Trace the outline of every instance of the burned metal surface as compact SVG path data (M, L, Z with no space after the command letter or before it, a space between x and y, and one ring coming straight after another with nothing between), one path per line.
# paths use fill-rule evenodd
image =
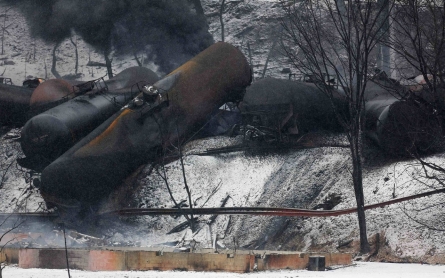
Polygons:
M139 88L147 84L151 84L155 82L159 79L156 74L147 68L139 67L134 67L126 70L109 80L105 81L105 86L110 85L107 90L103 91L100 86L96 85L92 86L94 90L63 103L32 118L25 124L21 132L21 146L24 153L27 157L39 156L48 161L52 161L66 151L95 128L118 111L139 93ZM115 88L119 85L127 85L127 88ZM129 83L135 80L139 80L139 83Z
M22 125L26 121L27 115L28 109L29 111L30 100L34 90L33 88L26 88L18 86L4 84L0 84L0 124L11 125Z
M12 85L0 84L0 123L2 124L20 126L24 124L28 120L30 116L48 109L66 101L66 97L72 93L72 85L66 81L58 79L52 79L38 85L37 88L27 87L21 87Z
M132 87L141 82L153 83L159 79L158 75L150 69L143 67L138 67L134 66L136 67L131 67L124 70L110 79L105 81L105 83L109 91L117 90L118 89Z
M432 108L425 101L409 92L403 87L387 79L383 78L368 82L365 94L365 127L366 135L376 142L381 148L391 155L404 156L410 155L414 153L427 153L435 150L442 133L439 117Z
M37 88L40 84L44 82L45 80L41 78L36 78L32 79L28 79L24 81L23 81L22 85L23 87L32 88Z
M340 125L337 120L332 103L329 97L318 88L315 84L281 79L266 78L253 83L247 90L240 108L243 114L243 122L258 128L272 130L278 133L297 134L301 135L310 131L323 130L332 130L336 131L341 130ZM333 100L338 112L345 113L346 109L346 102L337 91Z
M430 104L431 100L428 95L413 94L404 87L384 76L377 76L374 80L368 82L365 93L365 133L390 155L404 156L416 153L426 153L435 151L442 136L441 121L438 115ZM281 139L282 134L301 134L322 129L327 130L341 130L331 103L328 97L313 84L309 83L268 78L257 81L248 88L242 104L240 108L243 113L243 122L254 127L247 130L246 135L265 141L276 141ZM347 116L347 104L339 92L334 99L334 104L337 113L341 113Z
M51 164L43 171L41 193L48 201L52 196L61 199L75 199L90 202L96 202L110 193L133 171L139 166L159 158L163 151L169 151L172 146L178 146L190 138L205 124L212 112L226 102L241 99L243 90L252 82L250 68L243 54L236 48L226 43L216 43L159 81L154 84L159 94L154 102L144 100L144 93L140 95L126 107L109 119Z

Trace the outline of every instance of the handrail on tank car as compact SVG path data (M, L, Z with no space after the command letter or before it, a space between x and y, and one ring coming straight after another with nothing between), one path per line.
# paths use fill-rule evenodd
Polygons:
M337 89L338 89L338 82L336 82L336 80L335 76L331 76L331 75L327 73L323 73L322 75L323 79L322 81L320 80L319 79L317 75L313 74L303 74L301 81L309 83L320 83L324 82L325 84L333 87Z
M96 93L100 93L106 91L108 91L108 87L104 79L105 76L102 76L102 77L79 84L75 85L73 85L73 93L77 96L82 95L96 88L97 89Z
M0 77L0 84L13 85L12 80L11 78L4 77Z

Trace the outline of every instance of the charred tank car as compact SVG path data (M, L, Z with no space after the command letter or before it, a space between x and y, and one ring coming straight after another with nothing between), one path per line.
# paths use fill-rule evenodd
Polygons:
M42 171L41 192L47 202L57 202L61 200L74 199L86 202L96 202L110 193L129 175L139 166L155 160L165 153L189 139L203 126L212 112L226 102L240 99L245 88L251 81L250 68L243 54L236 48L229 44L220 42L213 45L153 85L147 87L129 104L97 128Z
M426 153L434 151L441 136L441 127L439 119L433 110L423 98L415 95L408 91L402 86L394 82L387 78L382 77L368 82L365 93L365 127L366 135L374 141L384 150L389 154L397 156L407 156L417 153Z
M338 122L333 106L335 106L338 113L346 113L347 106L345 101L341 94L333 88L335 94L333 104L330 98L312 83L269 78L265 78L255 82L248 88L240 108L243 115L243 122L258 127L267 128L279 133L296 134L303 134L311 131L324 130L338 131L342 128Z
M10 125L21 126L29 119L30 115L35 113L35 111L44 111L61 103L69 99L67 97L73 93L73 86L65 80L57 79L52 79L39 84L37 88L21 87L12 85L0 84L0 123Z
M160 79L157 74L151 70L145 67L135 66L126 69L114 76L110 79L105 81L106 86L109 91L117 90L119 89L132 87L143 82L150 84L155 82Z
M9 125L19 125L23 124L26 120L28 111L30 106L30 100L34 89L30 88L26 88L12 85L0 84L0 124Z
M52 161L66 151L95 128L118 111L139 93L139 89L148 84L152 84L159 79L156 74L147 68L139 67L134 67L125 70L118 74L110 80L105 81L106 90L97 89L87 94L81 95L46 111L30 119L24 126L21 132L21 146L23 151L27 158L37 157L41 160Z

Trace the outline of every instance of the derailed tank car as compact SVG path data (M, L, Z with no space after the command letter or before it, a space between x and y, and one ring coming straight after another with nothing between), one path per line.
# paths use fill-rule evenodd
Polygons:
M427 153L435 150L442 133L439 117L435 113L433 108L429 106L427 101L409 92L403 87L386 78L381 78L368 82L365 93L365 127L366 135L376 142L381 148L391 155L402 156L408 156L414 153Z
M56 106L68 100L73 92L73 86L67 81L59 79L50 79L40 84L35 88L20 87L12 85L2 85L0 89L0 108L2 108L0 114L0 123L2 123L10 125L21 126L29 119L30 115L34 115Z
M20 125L26 122L27 115L30 105L30 101L34 88L26 88L12 85L0 84L0 124L11 125Z
M30 119L24 126L21 132L21 146L24 153L28 158L36 157L48 161L52 161L66 151L95 128L118 111L140 92L139 89L146 85L155 83L159 78L154 72L146 68L140 67L133 67L125 70L105 82L107 90L95 90L87 94L81 95L46 111Z
M131 173L139 166L159 158L162 153L172 147L183 143L202 127L212 112L226 102L242 98L242 93L251 81L250 68L243 54L237 49L229 44L220 42L213 45L156 83L152 87L148 87L126 107L105 122L42 171L41 188L42 194L47 201L52 202L56 199L75 199L88 202L95 202L107 195L120 184Z
M246 91L243 101L240 106L244 122L255 126L268 128L278 132L292 134L303 134L310 131L323 130L337 131L342 130L335 113L334 108L335 106L338 113L346 113L347 109L347 104L342 94L333 88L333 101L313 83L294 81L270 78L266 78L254 82Z

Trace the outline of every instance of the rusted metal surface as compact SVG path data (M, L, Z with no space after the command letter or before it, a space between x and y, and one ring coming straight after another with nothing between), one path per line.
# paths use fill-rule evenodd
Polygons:
M50 79L40 84L34 91L30 100L30 106L35 107L40 105L44 105L57 100L61 99L73 93L73 89L72 84L65 80L59 79Z
M119 110L138 94L140 93L139 88L145 85L154 83L159 79L156 74L147 68L139 67L134 67L123 71L114 78L106 81L105 85L112 84L104 93L100 88L96 88L85 95L79 96L44 112L30 119L24 126L21 132L21 146L24 153L27 157L39 156L47 160L52 161L66 151L82 138ZM121 85L127 85L127 88L115 88ZM135 80L140 80L136 83L130 83Z
M41 191L44 196L54 195L62 199L71 198L92 202L96 202L116 188L133 171L139 166L159 158L164 151L168 152L172 146L178 146L188 139L203 126L213 111L226 102L241 98L244 88L250 84L251 80L250 68L243 54L236 48L226 43L216 43L153 85L158 89L158 96L153 103L152 99L146 100L147 95L141 94L126 107L109 119L51 164L43 171Z

